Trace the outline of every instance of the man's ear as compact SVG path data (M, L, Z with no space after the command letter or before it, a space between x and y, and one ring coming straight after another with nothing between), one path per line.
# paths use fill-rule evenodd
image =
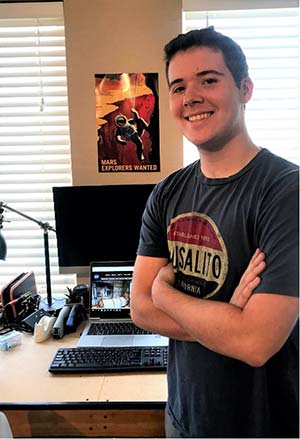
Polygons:
M251 99L253 91L254 86L252 80L249 78L251 77L246 77L241 80L240 90L241 102L245 104Z

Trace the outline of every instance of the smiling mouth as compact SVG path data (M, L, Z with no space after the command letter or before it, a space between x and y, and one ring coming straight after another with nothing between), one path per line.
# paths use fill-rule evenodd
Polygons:
M185 118L187 120L191 122L202 120L206 119L213 115L215 113L212 111L210 112L206 112L199 114L190 116Z

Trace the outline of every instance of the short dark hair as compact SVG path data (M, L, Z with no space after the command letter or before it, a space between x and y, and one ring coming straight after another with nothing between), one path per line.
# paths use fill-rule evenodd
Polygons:
M170 62L174 55L179 51L184 51L192 47L208 47L222 52L226 65L230 71L237 86L239 89L242 79L248 76L248 67L246 58L240 46L235 41L219 32L215 31L214 27L212 26L206 28L193 30L183 34L180 34L167 43L164 47L164 58L167 78L168 80L168 71Z

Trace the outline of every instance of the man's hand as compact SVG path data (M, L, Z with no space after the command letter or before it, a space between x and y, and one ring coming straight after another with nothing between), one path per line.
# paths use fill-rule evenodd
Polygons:
M242 309L244 308L250 297L254 289L259 285L260 281L259 274L264 270L266 266L264 253L257 249L254 254L249 263L247 268L242 276L238 286L235 290L233 295L230 301L230 303Z

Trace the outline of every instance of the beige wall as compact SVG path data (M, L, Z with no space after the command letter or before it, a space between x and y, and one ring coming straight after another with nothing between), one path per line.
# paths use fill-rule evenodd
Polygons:
M182 166L182 137L169 113L168 102L168 94L162 58L162 50L165 43L180 32L182 19L181 0L64 0L69 108L73 182L74 185L118 184L133 183L154 183L174 170ZM159 72L160 157L161 172L109 173L98 173L95 114L94 73L117 73L120 72Z

